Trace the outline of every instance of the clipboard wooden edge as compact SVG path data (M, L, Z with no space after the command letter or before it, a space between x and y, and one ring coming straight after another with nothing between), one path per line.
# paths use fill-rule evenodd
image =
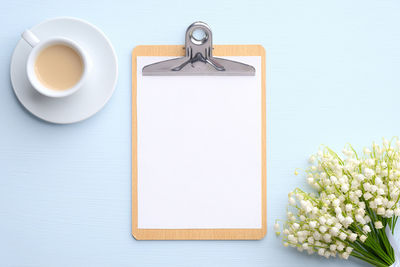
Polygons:
M261 64L262 77L261 82L261 96L262 100L261 107L261 124L262 166L261 170L262 188L262 228L256 229L158 229L138 229L138 209L137 176L138 172L137 161L137 104L136 100L137 80L137 56L185 56L185 46L177 45L141 45L135 47L132 52L132 234L135 239L140 240L258 240L263 238L266 234L267 223L266 218L267 207L266 198L266 100L266 53L264 48L260 45L215 45L213 51L213 55L217 57L230 56L261 56L262 61Z

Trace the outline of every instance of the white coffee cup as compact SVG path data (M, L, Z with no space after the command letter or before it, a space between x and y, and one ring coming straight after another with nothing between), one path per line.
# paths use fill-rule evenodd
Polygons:
M89 68L89 60L87 55L81 47L74 41L68 38L64 37L53 37L41 40L33 33L29 30L26 30L22 35L22 37L32 48L27 61L26 68L28 78L33 88L43 95L56 98L68 96L80 90L87 79ZM81 58L83 66L83 71L80 80L73 86L67 89L63 90L55 90L47 87L39 80L35 71L35 63L37 58L41 51L48 47L55 45L61 45L59 44L67 46L73 49Z

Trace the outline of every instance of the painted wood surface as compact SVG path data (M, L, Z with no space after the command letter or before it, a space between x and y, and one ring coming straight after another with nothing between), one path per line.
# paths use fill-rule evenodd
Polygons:
M329 145L339 152L345 143L350 142L358 149L384 136L389 138L400 133L399 115L400 31L400 0L343 0L331 1L309 0L302 1L290 0L275 1L265 0L204 0L200 2L175 0L122 1L40 0L2 0L0 11L0 180L0 266L48 267L93 266L142 267L171 266L178 267L197 266L218 267L341 266L361 266L353 260L323 259L283 247L271 229L275 220L285 218L288 192L296 187L307 188L302 170L306 168L308 156L317 151L319 144ZM258 241L136 241L131 234L131 52L135 46L143 44L183 44L186 27L196 20L203 20L211 26L215 45L259 43L265 47L268 57L266 63L267 97L267 206L268 212L266 237ZM114 94L103 110L85 122L62 126L48 124L33 117L19 104L12 90L9 75L10 60L14 48L24 30L44 20L57 16L75 16L89 21L103 30L115 47L119 62L119 80ZM297 176L293 175L295 168L301 173Z

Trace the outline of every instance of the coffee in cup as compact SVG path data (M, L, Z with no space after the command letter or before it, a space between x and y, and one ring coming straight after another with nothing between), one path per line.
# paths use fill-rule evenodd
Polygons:
M22 35L23 39L29 43L33 48L28 58L27 65L27 70L28 78L34 88L41 94L51 97L63 97L73 94L81 88L86 78L88 70L88 60L82 48L74 41L64 37L54 37L40 41L31 31L27 30Z
M58 90L67 90L77 84L81 78L83 73L83 63L79 54L72 48L63 44L56 44L45 48L39 53L34 64L35 73L41 83L49 89Z

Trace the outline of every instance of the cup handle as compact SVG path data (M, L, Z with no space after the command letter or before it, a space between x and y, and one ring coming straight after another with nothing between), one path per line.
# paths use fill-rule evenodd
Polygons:
M24 40L32 47L36 46L40 41L36 35L32 32L29 30L27 30L23 32L22 35L21 35Z

